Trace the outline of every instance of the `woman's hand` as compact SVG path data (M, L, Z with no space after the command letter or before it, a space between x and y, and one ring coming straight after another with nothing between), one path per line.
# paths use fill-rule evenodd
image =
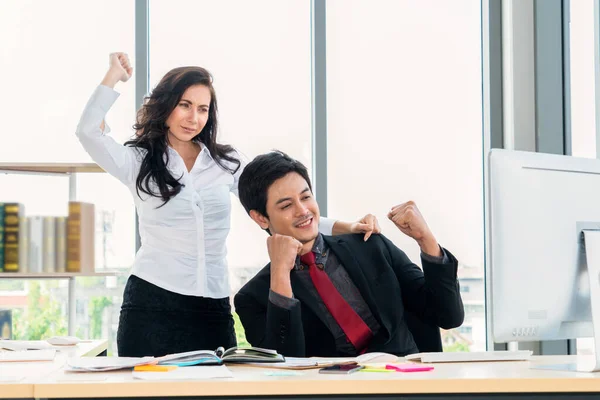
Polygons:
M116 53L111 53L109 57L109 69L104 78L101 84L112 88L120 81L125 82L130 79L133 73L133 69L131 63L127 54L122 52L118 52Z
M364 241L367 241L372 234L380 234L381 230L377 218L371 214L367 214L366 216L359 220L355 222L350 222L336 221L333 226L333 235L350 234L364 233Z

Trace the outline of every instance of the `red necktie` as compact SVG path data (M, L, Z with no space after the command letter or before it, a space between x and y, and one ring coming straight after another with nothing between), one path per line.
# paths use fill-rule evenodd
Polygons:
M325 271L316 266L314 253L311 251L300 257L301 262L309 266L309 272L314 285L327 308L358 352L364 349L372 337L372 333L369 327L362 319L352 308L335 287Z

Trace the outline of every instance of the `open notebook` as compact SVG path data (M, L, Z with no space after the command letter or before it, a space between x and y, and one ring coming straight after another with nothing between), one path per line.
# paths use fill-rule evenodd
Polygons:
M215 351L201 350L171 354L159 357L72 357L68 359L65 368L66 371L76 372L97 372L124 369L132 369L137 366L158 364L165 365L187 366L198 365L220 365L226 363L279 363L285 361L284 357L273 350L254 347L250 347L240 348L236 347L225 350L221 347Z
M233 347L226 350L220 346L216 351L204 350L200 350L167 355L157 358L158 364L165 365L176 365L180 366L199 365L217 365L225 363L277 363L284 362L285 358L274 350L255 347Z

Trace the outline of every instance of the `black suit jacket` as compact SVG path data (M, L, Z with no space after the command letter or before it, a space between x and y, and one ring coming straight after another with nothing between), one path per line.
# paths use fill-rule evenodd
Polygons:
M447 329L460 326L465 317L456 274L458 261L447 251L450 262L442 265L429 263L423 259L423 270L409 260L408 256L382 235L374 235L365 243L362 234L357 235L323 236L327 245L335 254L360 292L381 327L368 346L367 351L381 351L401 356L419 351L405 322L405 311L408 310L423 322ZM316 301L296 277L295 271L291 271L291 283L294 296L300 303L289 310L276 306L269 301L270 279L270 263L240 289L234 300L236 310L244 327L247 339L254 346L274 349L285 356L309 357L313 356L330 357L338 356L333 336L321 319Z

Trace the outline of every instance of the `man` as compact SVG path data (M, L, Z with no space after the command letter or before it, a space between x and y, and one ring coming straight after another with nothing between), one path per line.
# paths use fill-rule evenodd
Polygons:
M364 352L381 351L401 356L419 351L405 321L405 312L409 311L423 321L445 329L457 327L463 322L464 312L456 274L458 261L447 251L440 247L414 203L410 202L394 207L388 216L402 232L416 240L421 249L424 273L400 250L382 235L374 235L366 242L361 235L324 236L318 233L319 208L313 196L311 183L305 166L280 151L259 156L247 165L239 180L239 197L250 217L271 235L267 240L270 263L245 285L234 298L235 307L244 327L247 339L254 346L274 349L287 356L309 357L313 356L330 357L354 356Z

